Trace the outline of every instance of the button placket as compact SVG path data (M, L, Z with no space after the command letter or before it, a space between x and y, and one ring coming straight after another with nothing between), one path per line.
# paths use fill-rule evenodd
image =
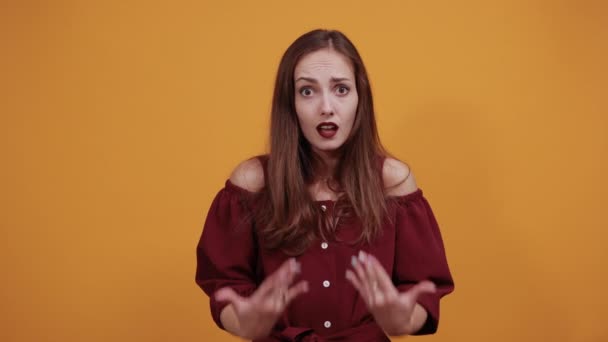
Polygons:
M323 287L325 288L329 288L331 284L329 280L324 280L322 283ZM330 320L323 322L323 326L328 329L330 328L332 324ZM320 208L323 213L327 212L327 205L321 203ZM321 244L321 248L325 251L328 247L329 246L327 242L322 242Z

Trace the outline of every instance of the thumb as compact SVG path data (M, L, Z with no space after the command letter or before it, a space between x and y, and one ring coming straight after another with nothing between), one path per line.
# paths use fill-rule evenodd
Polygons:
M428 293L435 293L436 291L436 286L433 282L425 280L420 282L414 286L408 291L410 295L415 301L421 294Z
M228 287L224 287L215 292L214 296L217 301L226 301L230 303L234 303L238 302L242 300L242 297L237 294L232 288Z

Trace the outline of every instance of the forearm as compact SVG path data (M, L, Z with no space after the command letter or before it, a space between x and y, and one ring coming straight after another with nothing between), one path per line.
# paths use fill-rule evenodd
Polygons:
M413 311L412 315L409 319L409 321L400 321L402 322L394 321L393 326L383 327L384 330L387 334L392 336L409 335L413 334L420 330L426 322L428 315L427 311L419 304L417 303Z
M245 339L252 340L268 337L273 327L273 322L253 318L247 319L242 325L236 313L233 305L229 304L220 312L220 320L225 330L234 335Z

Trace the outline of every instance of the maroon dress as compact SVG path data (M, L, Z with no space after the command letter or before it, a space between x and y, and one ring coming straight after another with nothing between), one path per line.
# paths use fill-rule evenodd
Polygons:
M293 300L275 326L271 336L259 341L390 341L375 321L357 291L345 277L346 270L350 268L351 257L362 250L375 256L384 267L398 289L404 291L422 280L431 280L438 287L435 294L422 294L417 302L428 311L427 321L416 334L431 334L437 330L439 318L439 304L441 297L453 291L454 285L449 269L439 228L429 205L420 189L410 194L390 198L389 213L380 236L371 244L352 244L359 236L362 224L353 216L339 221L336 241L316 241L302 254L296 257L301 265L301 273L295 281L308 280L309 290ZM247 201L253 194L227 180L211 205L197 249L196 282L210 298L211 315L221 329L220 313L227 303L215 301L213 294L220 288L229 286L242 296L251 295L266 276L274 272L289 256L279 251L266 250L261 246ZM319 205L321 215L332 215L336 203L328 200L315 202Z

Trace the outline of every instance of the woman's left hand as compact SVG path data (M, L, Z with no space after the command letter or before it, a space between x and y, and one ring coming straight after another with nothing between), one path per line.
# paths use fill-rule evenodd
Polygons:
M436 291L435 285L429 281L423 281L415 285L407 291L401 292L397 289L383 267L375 257L360 250L359 257L353 256L351 264L354 270L347 270L346 277L358 291L364 300L375 319L376 323L389 335L398 335L411 334L420 329L426 318L426 311L416 302L421 293L432 293Z

